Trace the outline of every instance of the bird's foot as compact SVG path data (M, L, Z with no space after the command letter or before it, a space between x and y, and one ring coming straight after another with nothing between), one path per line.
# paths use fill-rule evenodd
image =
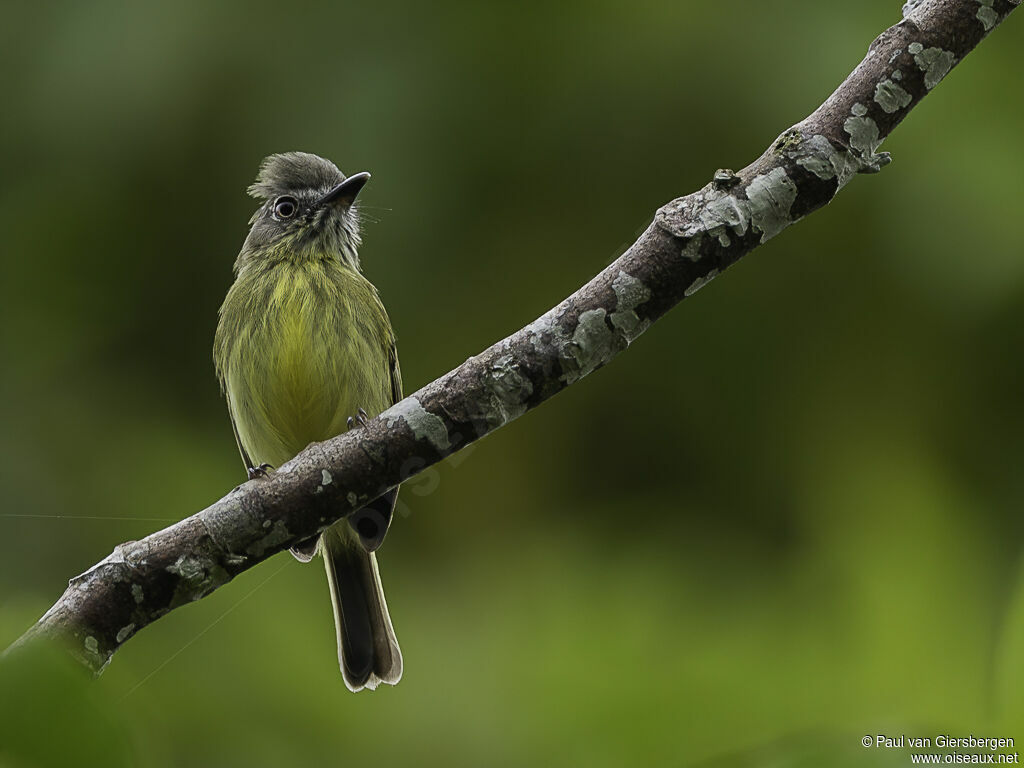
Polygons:
M268 476L268 470L272 470L273 466L264 462L257 467L248 467L247 469L248 479L252 480L259 478L264 478Z
M355 417L348 417L347 422L348 429L353 429L357 427L365 427L369 419L369 418L366 412L363 408L359 408Z

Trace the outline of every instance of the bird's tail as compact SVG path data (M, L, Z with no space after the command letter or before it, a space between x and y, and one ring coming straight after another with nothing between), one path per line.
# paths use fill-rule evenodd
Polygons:
M403 662L387 607L374 553L366 551L345 520L323 532L321 540L321 550L324 557L333 606L338 640L339 660L345 684L351 690L374 689L381 683L396 684L402 676Z

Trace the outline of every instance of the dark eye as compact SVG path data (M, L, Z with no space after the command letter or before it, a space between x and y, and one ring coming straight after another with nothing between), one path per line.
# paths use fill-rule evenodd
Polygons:
M275 218L282 219L288 219L295 215L297 208L297 202L295 198L288 196L282 196L275 201L273 210Z

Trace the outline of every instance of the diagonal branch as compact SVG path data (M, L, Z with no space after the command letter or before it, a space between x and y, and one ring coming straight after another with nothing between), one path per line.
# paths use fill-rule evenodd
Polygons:
M650 226L618 260L549 312L392 407L363 428L308 447L268 479L247 482L202 511L140 541L121 544L104 560L70 582L64 595L14 646L38 637L60 637L70 642L71 652L99 673L126 639L176 607L201 598L263 560L315 534L411 476L525 413L614 358L663 314L749 252L791 224L828 203L856 173L878 171L890 158L877 151L882 140L939 81L1019 4L1021 0L911 0L903 7L907 17L874 40L864 60L812 115L784 132L761 157L740 171L719 170L707 187L659 208Z

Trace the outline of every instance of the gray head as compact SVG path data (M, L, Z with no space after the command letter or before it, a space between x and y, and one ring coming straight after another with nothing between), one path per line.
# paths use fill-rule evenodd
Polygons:
M252 226L238 259L238 268L261 257L291 260L337 258L355 269L359 268L357 250L360 244L359 221L354 205L355 198L370 176L366 172L347 177L331 162L316 155L302 152L290 152L268 156L263 160L255 183L248 188L248 194L264 202L249 221Z

